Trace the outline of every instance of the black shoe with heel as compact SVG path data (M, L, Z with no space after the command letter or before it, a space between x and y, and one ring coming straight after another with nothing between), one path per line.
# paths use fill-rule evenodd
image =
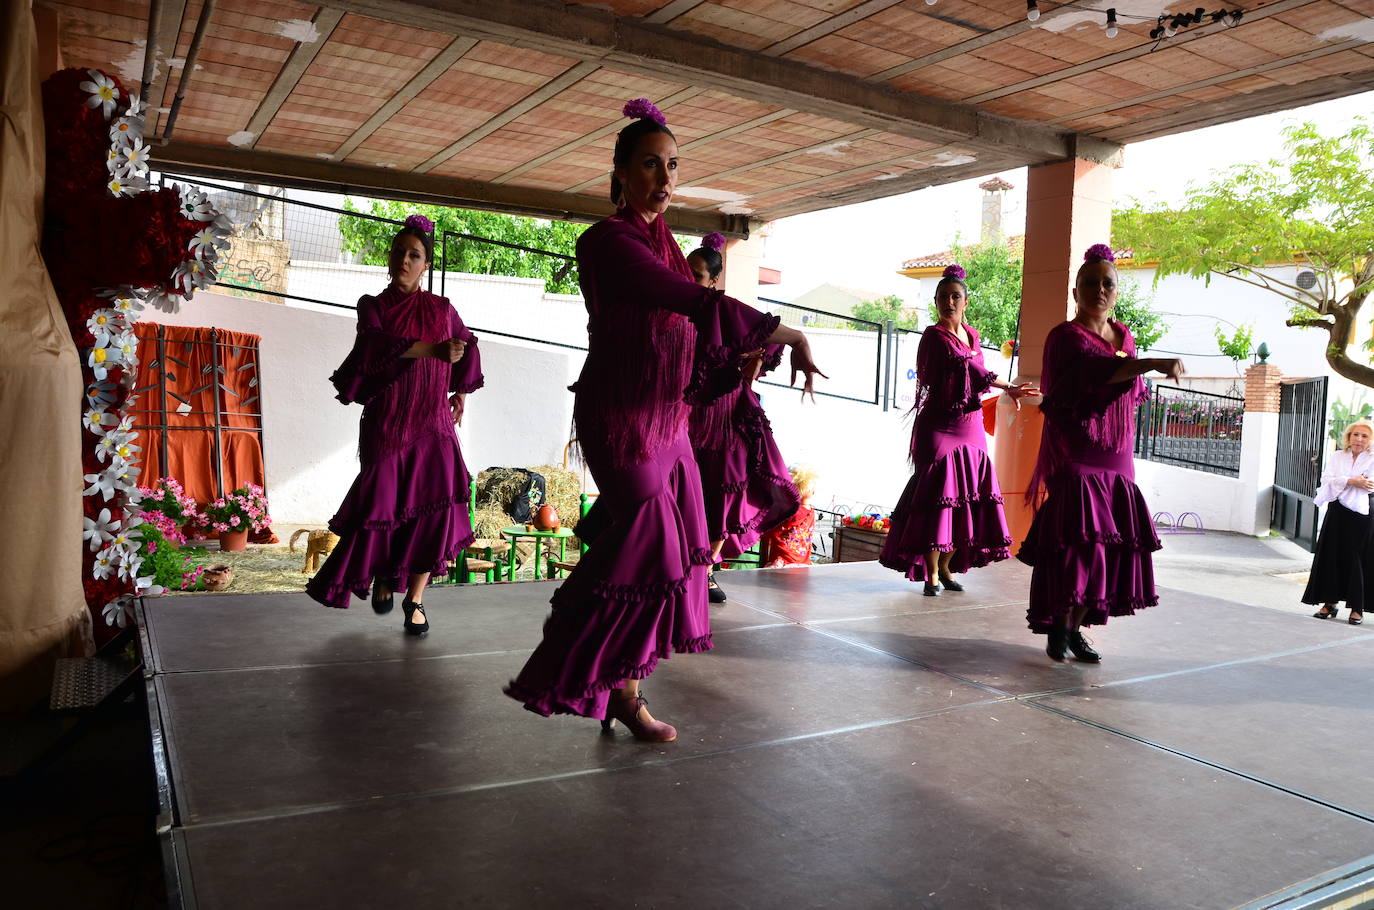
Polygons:
M1348 620L1349 625L1361 625L1363 621L1362 616L1362 612L1358 613L1352 612Z
M965 589L963 585L957 581L952 576L945 574L939 575L939 582L943 589L953 592L963 592Z
M1101 661L1101 655L1091 647L1090 641L1084 637L1080 630L1075 629L1067 634L1067 646L1077 660L1082 662L1097 663Z
M937 596L940 590L939 586L928 580L924 583L923 590L923 595L929 597Z
M1068 641L1068 630L1057 624L1050 628L1047 638L1046 654L1053 660L1057 662L1062 662L1066 660Z
M376 579L372 589L371 603L375 613L379 615L385 615L391 612L394 606L394 592L388 592L385 597L381 597L382 584L380 579Z
M718 604L727 602L727 595L716 581L714 571L708 574L708 602L714 604Z
M1338 611L1335 607L1331 607L1328 611L1328 607L1324 606L1319 611L1313 614L1314 618L1326 619L1333 619L1337 617Z
M405 615L404 629L407 635L424 636L428 634L430 627L426 617L421 623L414 622L414 614L423 610L423 604L412 602L407 599L403 601L402 605Z

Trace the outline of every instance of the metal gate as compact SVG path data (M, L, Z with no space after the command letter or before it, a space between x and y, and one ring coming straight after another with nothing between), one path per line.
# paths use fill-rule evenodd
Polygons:
M1312 501L1321 475L1323 457L1326 446L1326 429L1327 377L1283 382L1281 389L1274 495L1271 510L1271 527L1310 551L1314 549L1318 532L1318 510Z

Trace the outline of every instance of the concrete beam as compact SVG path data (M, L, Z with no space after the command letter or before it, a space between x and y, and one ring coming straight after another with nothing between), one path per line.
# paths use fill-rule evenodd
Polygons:
M598 221L614 211L608 200L555 191L497 185L481 181L428 174L414 174L383 168L304 158L254 150L209 146L175 141L157 151L155 169L172 174L207 177L231 181L256 181L298 188L584 222ZM673 229L681 233L702 234L715 230L732 237L748 237L751 222L744 216L671 209L666 216Z
M340 9L320 8L312 21L320 36L318 40L308 43L297 42L267 93L244 129L254 135L249 147L254 146L267 128L310 65L322 49L344 14Z
M1015 154L1026 163L1063 159L1070 154L1067 133L1038 124L990 115L972 105L918 95L795 61L765 56L740 48L729 47L705 37L634 18L620 17L600 10L545 0L370 0L326 0L328 6L387 21L530 48L691 85L711 87L753 100L823 116L862 127L935 142L967 141L982 150Z

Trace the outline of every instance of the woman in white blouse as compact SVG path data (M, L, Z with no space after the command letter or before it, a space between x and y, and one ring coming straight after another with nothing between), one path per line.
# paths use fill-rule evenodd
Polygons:
M1374 452L1370 449L1374 436L1374 425L1363 419L1349 425L1344 432L1344 445L1328 462L1314 499L1317 506L1329 504L1318 539L1308 583L1301 601L1308 604L1323 604L1314 617L1331 620L1337 616L1336 602L1344 601L1351 611L1348 622L1352 625L1361 625L1366 598L1374 598L1374 521L1370 514L1370 501L1374 488Z

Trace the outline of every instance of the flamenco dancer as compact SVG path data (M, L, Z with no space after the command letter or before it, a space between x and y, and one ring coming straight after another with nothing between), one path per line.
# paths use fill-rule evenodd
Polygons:
M742 366L743 381L739 387L708 404L693 406L689 418L689 438L700 469L713 569L724 557L737 557L758 541L762 533L785 521L797 511L801 501L773 437L770 425L751 383L760 376L781 364L782 345L773 345L747 356ZM697 284L715 289L724 266L720 251L726 239L719 232L704 236L702 246L688 255L686 262ZM722 604L728 598L718 584L713 570L707 576L709 602Z
M433 224L422 215L411 215L392 240L388 268L392 283L379 295L359 299L357 336L351 352L331 378L341 402L362 404L359 450L361 470L329 527L341 540L306 588L310 596L328 607L347 608L350 593L366 598L370 586L374 611L388 614L404 580L405 633L423 636L430 630L421 602L430 574L444 571L474 539L468 515L470 480L454 427L461 424L467 394L484 385L477 342L448 301L419 288L431 262Z
M934 293L939 320L922 334L917 355L916 417L910 444L910 458L915 470L892 513L892 524L880 556L880 564L905 574L911 581L923 581L925 596L936 596L941 589L961 593L965 588L952 575L1008 558L1011 539L1003 512L1001 491L986 449L986 439L980 415L980 395L990 388L1001 388L1015 401L1041 393L1030 383L1015 385L1001 381L986 368L977 330L963 321L967 303L966 273L959 265L948 265Z
M1042 379L1044 424L1038 458L1026 498L1033 503L1045 492L1017 558L1033 567L1027 619L1031 632L1048 635L1046 653L1054 661L1064 661L1067 649L1080 661L1097 663L1102 658L1080 631L1080 626L1105 624L1110 616L1129 615L1157 603L1151 553L1160 547L1147 504L1135 483L1132 453L1135 408L1146 392L1140 376L1155 370L1176 381L1183 373L1179 359L1137 359L1135 341L1125 325L1110 318L1117 295L1118 278L1111 247L1097 243L1087 250L1073 288L1076 316L1051 330L1045 344Z
M577 531L590 547L554 597L542 640L506 693L540 715L565 713L623 723L640 741L667 742L677 738L675 728L650 716L638 682L673 652L702 652L712 647L705 577L711 558L699 473L688 438L688 400L706 401L734 391L742 381L740 359L768 344L790 345L793 382L799 370L805 377L803 396L811 392L816 368L805 335L712 289L698 286L663 217L677 183L678 151L663 115L644 98L623 109L633 120L616 137L610 195L618 212L588 229L576 244L580 280L589 313L590 349L575 391L574 419L586 462L601 493Z

